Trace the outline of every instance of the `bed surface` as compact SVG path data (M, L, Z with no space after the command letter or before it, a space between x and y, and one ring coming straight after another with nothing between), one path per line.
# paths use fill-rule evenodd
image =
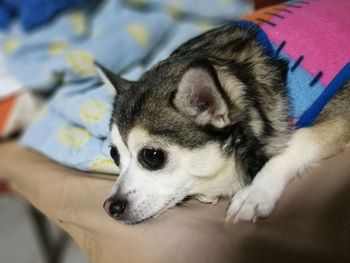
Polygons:
M113 183L114 177L97 174L88 174L64 167L51 161L39 154L21 147L15 142L0 143L0 178L9 180L13 189L23 196L73 237L83 251L95 262L251 262L350 262L350 150L322 162L321 166L313 169L308 176L296 180L289 185L277 207L269 219L259 221L255 225L224 223L225 213L228 203L225 199L214 206L202 204L195 200L186 201L183 205L169 210L160 217L139 225L125 225L110 219L103 209L102 205Z

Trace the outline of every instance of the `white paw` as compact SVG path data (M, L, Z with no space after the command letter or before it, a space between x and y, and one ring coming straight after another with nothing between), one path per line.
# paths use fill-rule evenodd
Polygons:
M245 187L236 193L233 197L229 208L227 212L226 221L233 220L234 223L241 222L250 222L255 223L258 218L265 218L270 215L278 199L278 195L277 197L270 192L260 187L255 186L254 184Z

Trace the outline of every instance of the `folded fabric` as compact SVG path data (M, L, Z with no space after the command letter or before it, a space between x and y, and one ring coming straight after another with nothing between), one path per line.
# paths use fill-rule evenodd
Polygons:
M42 101L34 95L28 91L26 91L18 94L14 94L3 99L0 99L0 138L5 138L10 136L21 131L31 123L34 116L42 105Z
M111 112L111 108L113 97L105 88L90 86L93 83L89 82L73 86L68 86L60 91L63 93L59 95L41 110L32 124L27 130L23 137L21 142L26 146L34 149L40 152L54 160L68 166L85 171L96 171L115 174L118 172L118 168L111 159L109 155L109 142L107 138L108 125ZM62 112L62 104L59 105L63 99L66 110L73 105L75 106L71 109L74 116L70 120L66 118L66 112ZM73 122L75 118L79 122ZM87 92L83 90L87 88ZM80 103L77 105L73 104Z
M23 89L23 84L20 82L18 80L14 75L9 72L6 66L5 60L3 55L0 52L0 100L17 93Z
M9 120L15 106L16 102L17 96L13 95L14 96L7 97L6 99L2 99L0 102L0 113L1 111L0 118L0 138L2 138L8 135L9 133L8 129L9 130L8 126Z
M72 8L85 7L89 4L97 1L95 0L2 0L0 3L0 28L5 29L9 28L14 18L19 17L20 24L24 30L31 30L43 25L49 22L59 14L62 12Z
M171 20L164 14L140 14L135 11L122 7L118 1L111 0L107 2L93 15L82 12L68 14L56 20L54 24L31 33L23 32L17 25L10 33L0 37L5 55L6 65L9 71L26 87L38 90L51 90L63 81L67 82L90 77L96 74L93 62L95 60L116 71L120 70L129 65L142 59L152 47L160 41L171 26Z
M349 46L350 34L349 30L350 22L348 15L350 8L350 2L346 0L338 0L336 4L331 0L322 0L307 2L295 0L276 6L262 10L247 19L259 24L272 45L276 56L280 56L289 62L289 68L287 81L289 96L291 101L293 122L298 129L312 125L323 108L336 92L350 80L350 50Z
M244 15L252 9L253 1L241 0L203 0L199 1L193 0L179 0L175 1L169 0L122 0L125 4L135 8L149 12L162 12L167 14L176 19L199 19L203 18L206 20L226 21Z
M182 21L181 23L177 23L176 25L172 27L170 32L163 39L161 47L157 48L157 52L150 56L148 60L138 64L129 69L123 76L127 79L132 80L138 80L142 74L153 66L158 62L162 60L167 58L171 53L174 50L178 47L183 43L193 37L199 34L216 26L215 22L208 21L204 24L200 23L199 24L188 21Z
M172 26L171 18L163 14L142 14L124 7L117 1L112 0L104 2L96 12L90 13L83 11L69 13L57 19L54 23L30 33L24 32L17 23L10 32L0 35L0 40L2 51L0 55L0 104L5 103L1 101L11 95L26 93L26 89L48 93L52 93L55 88L59 87L64 83L78 82L92 77L96 74L93 62L98 61L111 69L118 71L143 59L153 47L159 43ZM8 136L26 123L22 121L21 116L26 116L15 111L0 112L1 115L5 115L2 126L6 128L0 136ZM28 110L21 106L24 113L31 112L32 104L28 104Z

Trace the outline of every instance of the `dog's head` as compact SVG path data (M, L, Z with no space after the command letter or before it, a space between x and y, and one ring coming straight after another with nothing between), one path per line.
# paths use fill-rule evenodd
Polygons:
M100 66L99 70L105 82L116 90L116 96L113 115L110 126L111 155L120 169L120 174L104 207L111 216L127 223L137 223L158 215L167 209L182 201L186 196L200 196L212 201L219 196L230 195L243 185L246 173L256 173L261 167L266 158L261 149L261 143L257 136L263 133L264 124L257 116L253 121L250 116L255 113L248 109L245 99L245 82L233 73L228 63L219 57L214 58L209 55L203 56L203 52L195 52L193 47L187 47L184 55L180 49L176 51L168 59L161 62L145 74L136 82L127 81L117 76ZM243 165L248 161L252 161L248 168ZM227 86L233 88L233 92L227 92ZM222 55L219 49L214 51ZM240 156L240 161L235 157Z

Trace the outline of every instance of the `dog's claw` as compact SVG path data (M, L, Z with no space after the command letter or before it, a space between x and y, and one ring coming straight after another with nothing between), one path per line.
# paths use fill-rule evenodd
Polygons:
M213 206L217 204L219 200L219 197L215 198L214 201L213 199L211 204L213 205Z
M209 203L213 205L216 205L219 199L219 197L208 197L203 195L199 195L194 197L196 198L196 199L203 203Z

